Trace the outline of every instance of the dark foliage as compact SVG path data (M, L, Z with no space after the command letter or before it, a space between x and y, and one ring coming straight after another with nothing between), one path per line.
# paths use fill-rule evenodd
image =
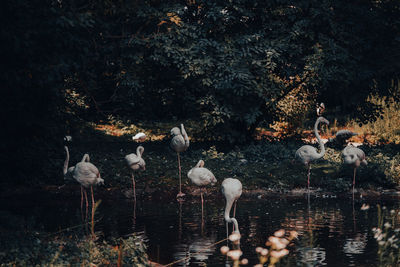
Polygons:
M270 122L280 114L276 103L291 92L303 88L309 92L314 92L331 107L338 106L346 114L359 117L362 122L371 119L377 114L376 107L365 105L365 98L373 91L386 96L398 84L400 57L400 3L394 0L380 1L328 1L248 1L244 0L222 1L47 1L14 0L2 3L1 29L4 70L0 73L3 83L2 107L8 123L3 130L7 141L2 143L1 164L11 170L10 174L26 182L27 173L54 179L43 171L52 167L51 150L60 151L62 135L72 131L77 120L94 114L97 119L112 114L126 117L134 121L182 119L195 118L204 129L204 134L233 142L248 141L260 122ZM89 106L83 114L66 108L65 91L71 89L86 97Z

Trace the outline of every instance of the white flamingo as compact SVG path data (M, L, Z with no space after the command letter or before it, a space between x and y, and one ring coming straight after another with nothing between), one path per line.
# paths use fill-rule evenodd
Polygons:
M342 152L343 160L344 158L344 163L353 167L354 171L353 172L353 193L354 195L355 183L356 171L358 167L362 164L367 166L367 163L364 151L358 148L351 145L347 145Z
M92 208L92 221L93 223L94 201L93 186L98 185L104 185L104 181L101 177L99 171L95 165L89 162L90 158L88 154L85 154L80 162L79 162L74 166L68 168L69 158L69 151L67 146L63 146L66 152L66 159L65 159L63 171L66 178L72 178L79 182L81 186L81 210L83 203L83 193L84 191L86 202L86 212L88 208L88 202L86 190L89 186L91 190Z
M177 198L180 198L186 195L181 191L181 176L180 153L186 151L189 146L189 139L187 134L184 128L183 124L181 124L181 130L177 127L172 128L171 130L171 134L173 137L171 141L170 146L177 154L178 161L179 179L179 193L177 194Z
M137 133L134 137L133 135L132 140L139 142L139 141L142 142L146 139L146 135L142 132Z
M234 202L238 200L242 193L242 186L241 182L237 179L231 178L226 178L222 183L222 192L224 195L226 199L226 205L224 214L224 218L227 224L228 223L233 223L235 228L234 232L235 232L239 233L238 223L235 217L230 218L230 211Z
M196 166L189 171L187 175L188 177L191 181L193 183L201 188L201 195L202 211L203 209L203 188L209 184L214 185L217 181L217 180L211 171L206 168L204 168L204 162L205 161L201 160L196 164Z
M131 169L131 173L132 183L134 196L135 202L136 200L135 182L134 175L134 171L139 170L145 170L145 162L142 157L144 151L144 147L142 146L138 146L136 150L136 154L134 153L129 154L125 156L125 159L129 168Z
M325 152L325 148L323 143L318 132L318 126L321 122L326 124L329 125L329 121L327 120L323 117L319 117L316 121L314 127L314 132L319 144L320 148L320 153L318 153L316 148L312 146L309 145L305 145L301 147L296 151L295 156L296 159L308 167L308 178L307 182L308 188L309 189L310 182L310 178L311 162L321 158L324 156Z
M321 116L325 110L325 106L324 103L321 102L318 106L317 104L317 110L316 108L317 116Z

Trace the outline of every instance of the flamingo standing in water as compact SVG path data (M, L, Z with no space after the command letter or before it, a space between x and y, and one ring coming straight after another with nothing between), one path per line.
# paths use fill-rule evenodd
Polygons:
M352 145L347 145L342 152L343 160L344 158L344 163L353 167L354 171L353 172L353 197L354 195L355 183L356 171L358 167L362 164L367 166L367 163L364 151Z
M98 185L104 185L104 181L101 177L99 171L95 165L89 162L90 158L88 154L84 155L81 161L74 166L68 168L69 158L69 151L67 146L63 146L66 152L66 158L64 164L64 168L63 170L65 178L72 178L79 182L81 186L81 210L83 203L83 192L84 192L86 203L86 214L88 209L88 202L86 190L89 186L91 190L92 208L92 234L94 235L93 229L94 223L93 225L94 219L94 208L95 204L94 199L93 186Z
M296 151L295 156L296 159L308 167L308 179L307 181L308 189L309 191L310 179L311 162L321 158L324 156L325 152L325 148L323 143L318 132L318 126L321 122L326 124L329 125L329 121L327 120L323 117L319 117L316 121L314 127L314 132L319 144L320 148L320 153L318 153L316 148L312 146L308 145L305 145L301 147Z
M211 171L206 168L204 168L204 162L205 161L201 160L196 164L196 166L189 171L187 175L188 177L192 182L193 183L201 188L201 195L202 211L203 209L203 188L209 184L214 185L217 181L217 180Z
M145 162L142 157L144 151L144 147L142 146L138 146L136 150L136 154L134 153L129 154L125 156L125 159L128 165L128 166L131 170L132 183L134 196L134 200L136 201L135 181L133 172L137 170L145 170Z
M231 178L226 178L222 183L222 192L224 195L226 199L226 205L224 214L224 218L226 222L226 226L229 223L233 223L235 228L234 232L236 233L240 233L239 231L237 219L233 217L231 219L230 215L230 211L234 202L238 200L242 193L242 186L241 182L237 179ZM228 231L228 226L227 228L227 233Z
M179 179L179 193L177 194L177 198L180 198L186 195L181 191L181 176L180 153L185 151L188 149L189 145L189 139L182 123L181 125L181 130L177 127L172 128L171 130L171 134L173 137L171 141L170 146L177 154L178 161Z

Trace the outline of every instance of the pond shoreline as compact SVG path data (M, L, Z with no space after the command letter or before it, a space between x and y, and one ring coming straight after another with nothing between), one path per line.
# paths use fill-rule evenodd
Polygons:
M66 185L62 186L54 185L45 185L47 186L11 188L3 187L7 189L1 191L1 200L24 199L32 200L32 197L36 198L48 198L55 197L72 198L80 196L80 185ZM260 189L255 188L251 189L244 189L240 200L264 199L273 198L302 198L307 197L308 193L307 188L283 189ZM395 189L383 189L377 190L357 188L354 195L358 199L400 199L400 191ZM176 189L170 190L162 190L151 188L146 189L136 188L137 198L142 198L147 200L162 201L176 201ZM132 190L128 188L110 187L108 188L96 188L95 191L96 198L101 199L132 199ZM309 193L311 198L339 198L341 199L352 198L352 192L335 192L324 190L320 188L311 188ZM182 190L186 195L183 200L192 201L196 201L200 196L200 189L193 186L187 186ZM205 195L206 199L219 199L223 197L218 188L207 188Z

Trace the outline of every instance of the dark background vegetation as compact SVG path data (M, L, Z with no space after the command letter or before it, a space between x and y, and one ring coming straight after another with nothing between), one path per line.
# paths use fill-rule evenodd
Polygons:
M285 108L277 102L291 94L300 101L309 98L324 102L342 114L364 122L375 119L379 112L378 108L365 101L372 92L382 96L390 95L398 85L400 70L400 2L396 0L381 1L363 0L355 1L339 0L261 1L257 0L207 1L67 1L13 0L1 3L2 83L1 111L7 123L2 126L1 158L2 178L11 183L29 183L39 176L43 181L55 179L46 171L54 160L62 159L62 139L65 134L75 134L84 120L98 121L113 115L132 122L194 119L206 137L237 143L251 140L256 127L285 117ZM71 99L71 94L86 98L83 104L76 98ZM56 149L61 159L52 158Z

